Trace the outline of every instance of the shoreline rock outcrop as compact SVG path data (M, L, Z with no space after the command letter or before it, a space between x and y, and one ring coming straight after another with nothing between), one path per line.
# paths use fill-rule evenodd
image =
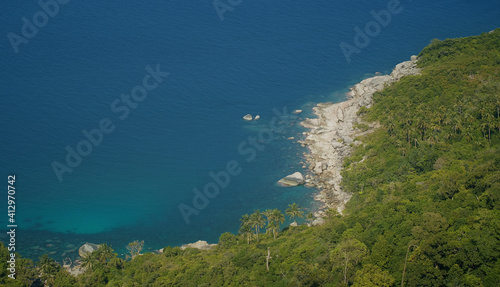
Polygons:
M370 108L373 102L372 97L375 92L380 91L386 86L408 75L418 75L421 71L416 67L417 57L412 56L410 61L403 62L395 66L391 74L375 76L364 80L353 86L347 94L348 100L338 103L319 103L313 109L317 118L307 118L300 124L311 130L304 133L306 137L302 143L308 147L310 152L305 155L310 172L306 177L307 184L317 187L320 192L315 196L316 200L324 203L320 211L316 213L316 217L321 216L325 208L335 208L341 214L352 195L341 188L343 159L351 154L352 146L363 144L357 138L371 132L374 128L378 127L378 123L363 123L357 114L361 106ZM369 127L368 130L362 131L355 126L362 123Z
M218 245L216 244L209 244L208 242L200 240L196 241L198 242L187 244L185 244L180 247L180 249L184 250L187 248L193 248L201 250L208 250Z

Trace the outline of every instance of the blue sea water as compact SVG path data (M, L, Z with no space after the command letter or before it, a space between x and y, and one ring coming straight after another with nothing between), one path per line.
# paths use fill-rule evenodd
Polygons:
M240 216L256 209L279 208L283 210L294 201L308 210L316 208L311 196L317 191L306 187L282 188L275 184L282 176L301 170L304 150L296 141L302 137L300 119L311 115L312 105L325 101L342 101L349 86L376 72L388 73L394 65L416 54L434 38L440 39L475 35L500 27L500 3L496 1L474 1L456 0L434 1L357 1L321 0L307 3L298 1L242 1L219 17L213 1L102 1L90 0L58 4L58 11L44 21L38 1L4 2L0 14L1 31L4 37L0 44L0 104L0 168L5 185L9 174L16 174L17 250L24 256L35 258L46 252L57 258L78 256L73 247L85 242L108 243L120 252L132 240L144 240L147 251L204 239L215 244L222 232L237 232ZM76 149L79 142L86 139L82 132L96 129L103 118L111 121L114 127L71 172L63 173L61 183L52 168L53 161L66 165L66 146ZM228 162L237 163L242 172L230 177L229 183L205 203L206 207L189 217L188 225L179 210L180 203L193 207L194 188L201 190L214 180L208 173L224 171ZM123 119L125 111L113 112L112 103L142 83L148 67L170 73ZM396 5L398 11L380 31L373 30L370 42L351 55L349 63L339 46L344 42L354 47L355 27L363 29L374 19L370 11L388 10L388 5ZM272 130L272 139L257 143L260 150L253 148L255 158L251 157L250 140L269 130L276 110L304 109L298 118L281 119L280 130ZM42 24L37 33L18 45L17 54L9 40L9 32L23 37L23 17ZM262 116L258 121L246 122L241 117L248 113ZM0 238L5 243L8 238L3 231ZM6 210L6 193L1 200ZM7 225L7 211L2 224Z

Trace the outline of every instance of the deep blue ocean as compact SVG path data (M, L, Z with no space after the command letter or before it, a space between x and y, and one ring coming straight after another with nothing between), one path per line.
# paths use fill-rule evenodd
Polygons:
M17 249L23 256L35 258L46 252L56 259L78 256L74 248L86 242L108 243L122 255L128 242L144 239L146 251L202 240L215 244L223 232L237 232L241 215L257 209L278 208L282 210L295 201L308 211L316 207L312 197L316 190L304 187L285 188L275 185L281 177L302 169L303 152L308 152L297 143L303 136L299 120L311 115L311 108L318 102L343 100L348 87L377 72L389 73L396 64L419 52L434 38L442 39L475 35L500 27L500 2L488 0L398 1L339 0L295 1L228 1L59 1L42 0L47 11L35 1L1 1L0 82L0 179L6 187L8 174L16 174L16 199ZM197 203L200 208L190 215L188 225L179 209L181 203L193 208L194 188L202 191L208 183L211 198ZM227 169L227 162L240 172L215 190L210 171L216 174ZM101 120L107 133L95 137L90 150L83 132L99 129ZM1 198L3 229L7 224L7 188ZM370 34L368 42L355 42L356 27ZM80 161L70 157L72 168L67 163L67 147L83 154ZM296 109L305 110L296 117L278 117L273 110L290 113ZM348 63L341 42L355 48ZM241 118L248 113L262 116L258 121L247 122ZM382 24L375 24L371 10L381 17ZM54 161L62 173L60 182L54 170ZM8 241L6 232L1 232L0 241Z

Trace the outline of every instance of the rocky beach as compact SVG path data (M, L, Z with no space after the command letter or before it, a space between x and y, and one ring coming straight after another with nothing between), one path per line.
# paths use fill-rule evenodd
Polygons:
M397 64L390 75L380 75L365 79L352 87L347 94L348 100L338 103L319 103L312 109L317 118L307 118L300 124L311 131L304 132L305 140L300 142L311 150L305 156L309 172L305 177L306 184L318 188L319 192L314 199L324 203L314 216L322 217L326 208L334 208L341 214L352 195L342 189L341 184L342 178L341 174L344 158L350 155L353 147L362 144L360 140L362 136L373 131L379 123L364 123L358 115L358 111L362 107L370 108L372 104L372 97L375 92L380 91L386 86L408 75L416 75L420 73L416 65L418 56L412 56L411 60ZM358 124L364 124L366 128L362 130L358 128Z

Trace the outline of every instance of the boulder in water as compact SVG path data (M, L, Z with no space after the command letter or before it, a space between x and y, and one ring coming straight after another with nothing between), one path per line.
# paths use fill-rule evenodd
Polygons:
M99 247L99 245L91 243L86 243L80 247L78 251L80 256L81 257L85 256L88 252L89 253L96 251Z
M279 184L282 186L287 187L300 185L304 183L304 179L302 174L300 172L296 172L283 178L278 181L278 185Z

